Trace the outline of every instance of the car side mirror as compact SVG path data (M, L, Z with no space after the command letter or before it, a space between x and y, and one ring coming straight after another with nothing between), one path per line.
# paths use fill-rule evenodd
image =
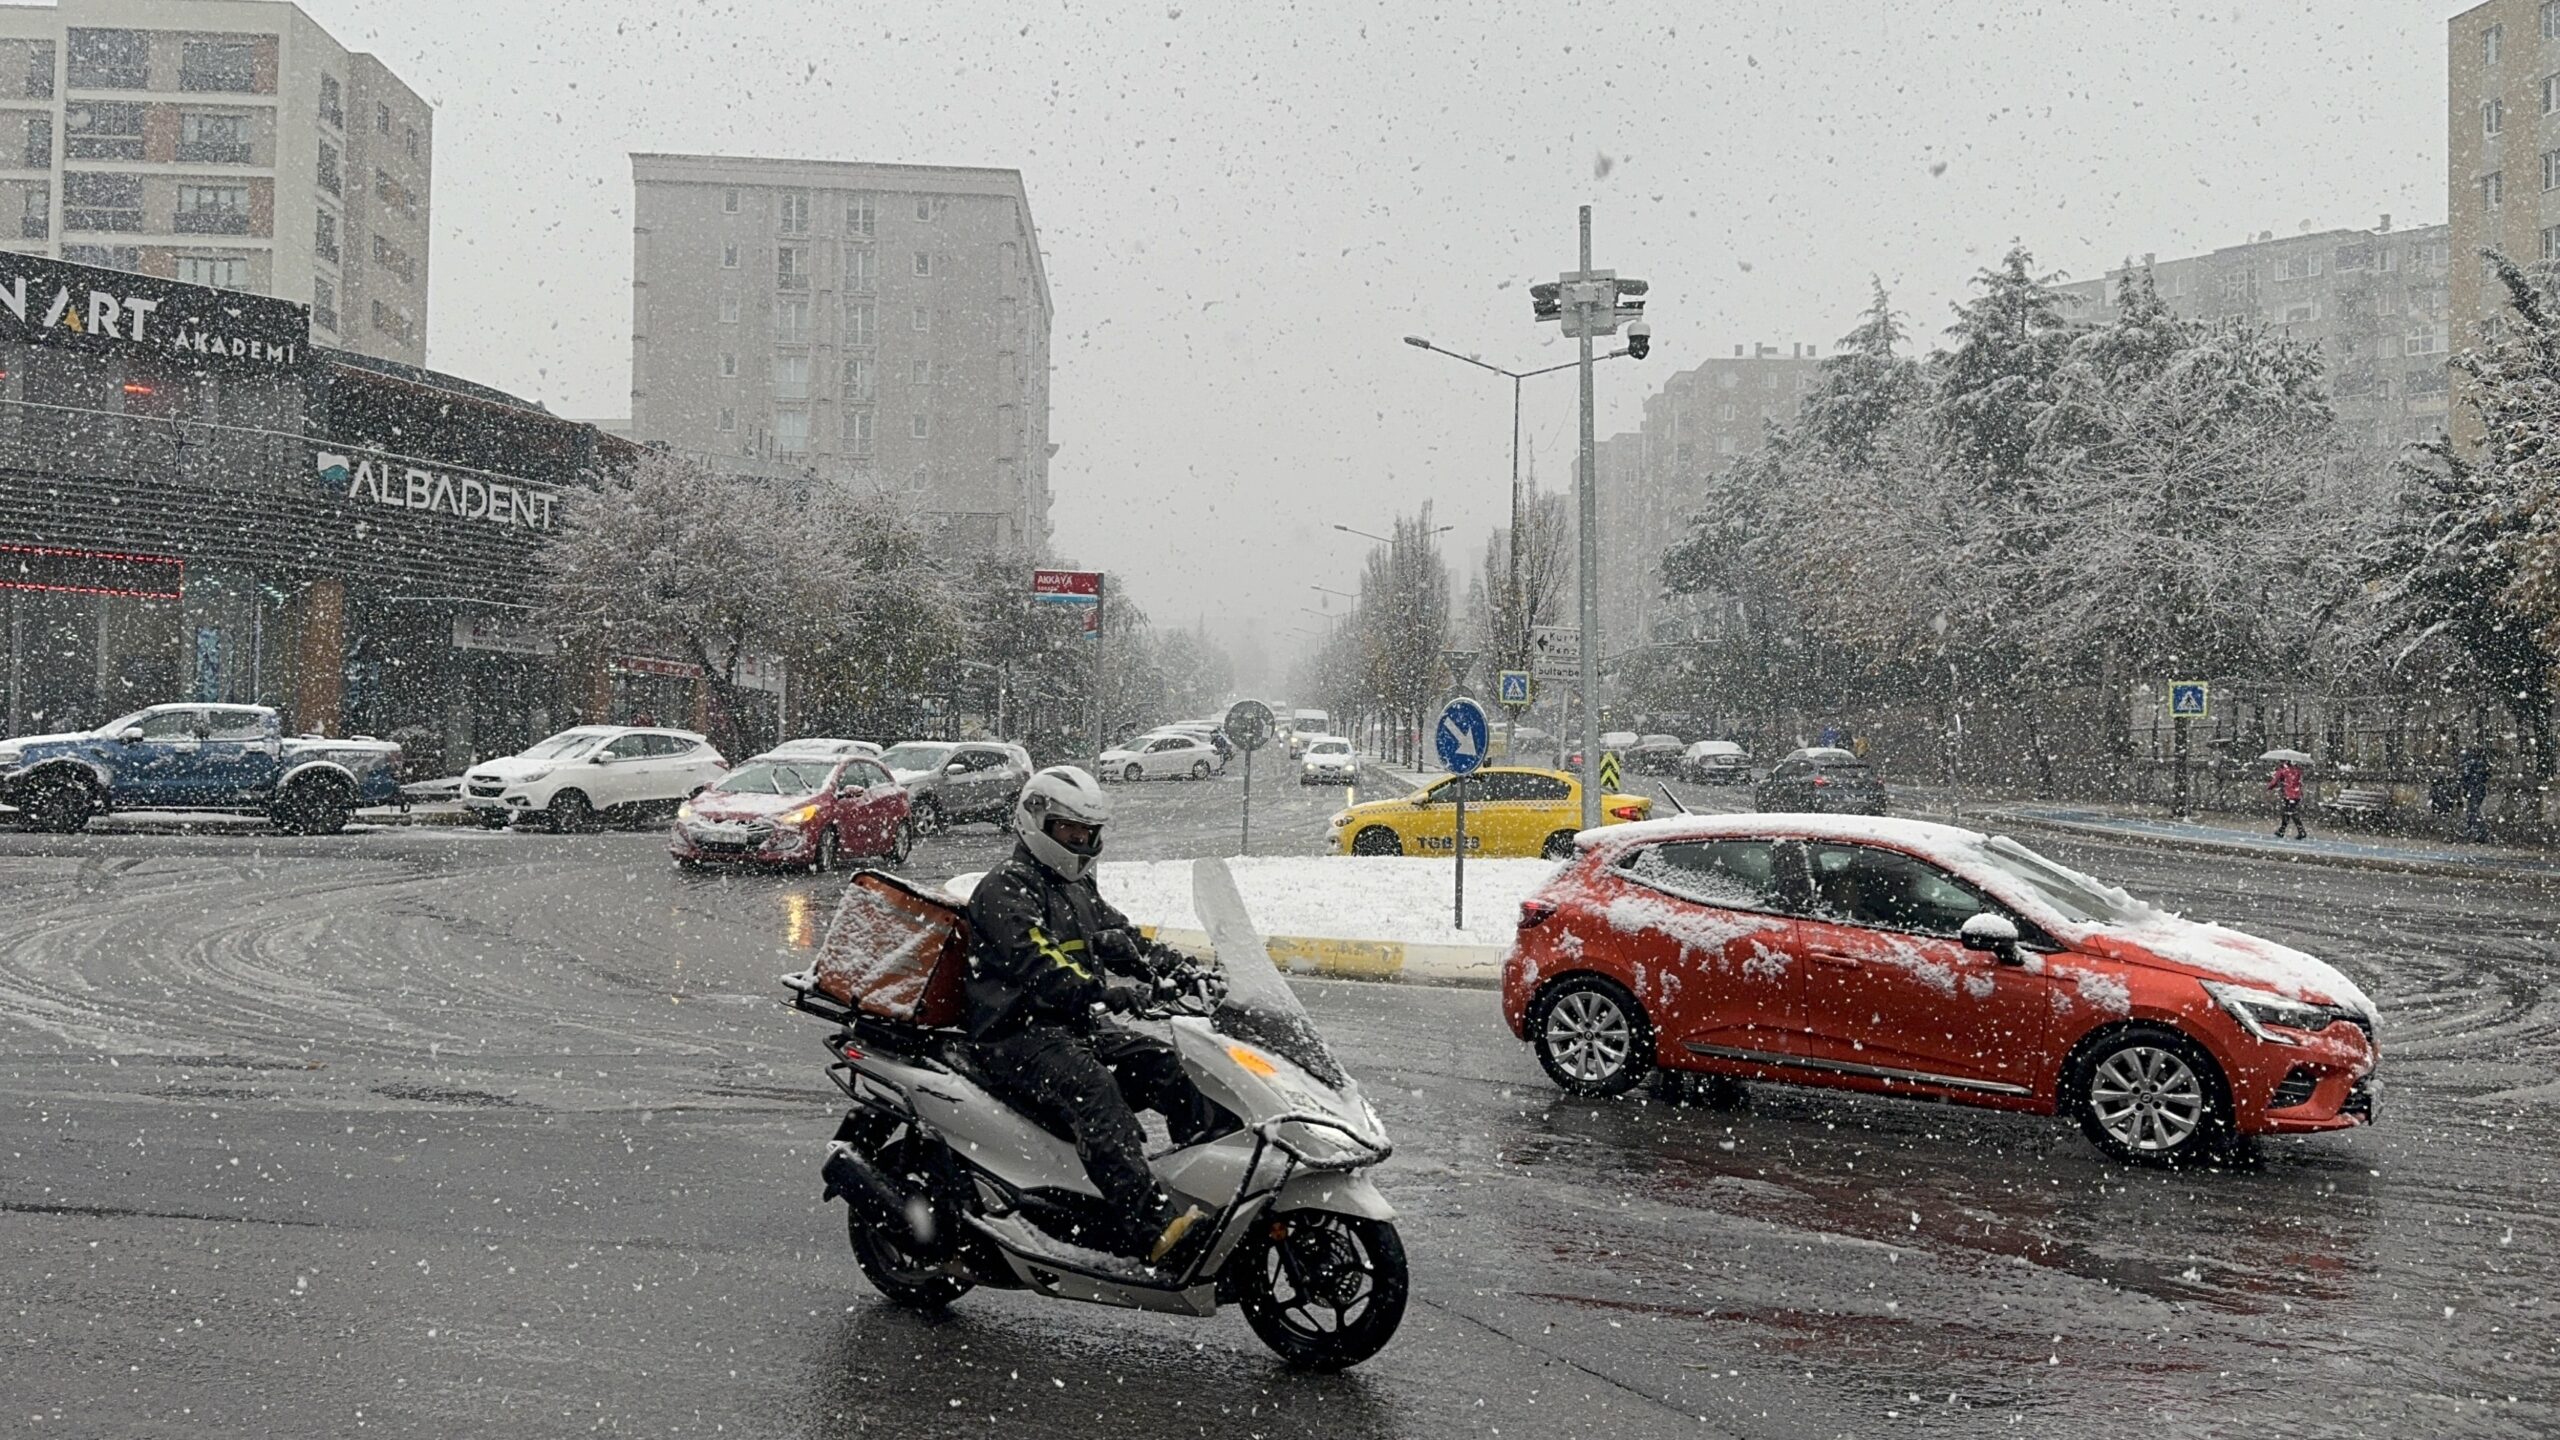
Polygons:
M2003 964L2021 964L2018 950L2020 935L2016 924L2006 916L1988 912L1974 914L1960 928L1960 943L1968 950L1990 953Z
M589 757L588 763L594 765L601 765L607 763L608 757L601 753Z
M967 767L964 762L954 761L944 767L944 773L948 775L959 775L967 773Z
M117 739L123 744L139 744L145 739L144 731L139 727L129 727L118 734Z

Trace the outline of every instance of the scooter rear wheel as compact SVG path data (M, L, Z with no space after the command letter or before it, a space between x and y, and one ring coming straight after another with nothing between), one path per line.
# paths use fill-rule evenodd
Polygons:
M1235 1258L1238 1303L1256 1334L1292 1368L1328 1372L1349 1368L1375 1355L1388 1343L1401 1321L1410 1288L1407 1261L1397 1231L1391 1223L1324 1212L1295 1212L1271 1223L1286 1230L1276 1237L1268 1227Z
M950 1275L908 1251L902 1237L867 1222L859 1211L847 1206L848 1239L857 1262L870 1284L889 1300L905 1308L928 1312L940 1311L973 1289L971 1282ZM909 1140L902 1140L889 1146L876 1157L881 1168L902 1179L912 1170Z

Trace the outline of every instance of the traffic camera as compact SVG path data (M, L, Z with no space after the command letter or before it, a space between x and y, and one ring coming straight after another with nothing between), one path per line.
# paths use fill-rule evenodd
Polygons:
M1626 330L1627 343L1626 348L1630 357L1641 360L1648 357L1652 330L1649 321L1638 318Z

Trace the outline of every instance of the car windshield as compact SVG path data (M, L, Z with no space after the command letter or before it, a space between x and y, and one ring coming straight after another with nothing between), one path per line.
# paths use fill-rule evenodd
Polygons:
M592 749L605 738L603 732L591 731L569 731L552 736L523 752L524 759L553 760L574 758Z
M2086 875L2047 859L2007 836L1992 837L1977 851L1980 861L2000 878L2010 880L2068 921L2081 924L2137 924L2157 913L2153 907L2131 896L2119 887L2107 886Z
M953 747L946 744L907 742L894 746L878 757L882 764L893 771L925 771L939 768L953 751Z
M833 765L822 761L775 761L750 763L726 775L714 788L722 792L790 796L813 794L825 787Z
M1345 754L1349 753L1349 746L1344 742L1321 742L1311 747L1311 753L1325 755Z

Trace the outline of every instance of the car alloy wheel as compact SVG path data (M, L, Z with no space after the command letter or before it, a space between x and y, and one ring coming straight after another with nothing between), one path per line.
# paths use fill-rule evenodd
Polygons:
M1538 1057L1553 1081L1569 1094L1594 1097L1621 1094L1641 1081L1652 1065L1650 1029L1639 1004L1617 983L1596 975L1580 975L1558 983L1541 997L1533 1013L1531 1031Z
M1574 840L1575 832L1568 830L1560 830L1549 835L1543 843L1541 851L1542 858L1550 860L1570 860L1575 853Z
M1403 854L1401 839L1391 830L1382 826L1372 826L1357 833L1353 839L1352 854L1367 856L1394 856Z
M1134 763L1126 767L1122 777L1126 783L1139 783L1144 777L1142 767Z
M831 825L821 832L810 867L813 874L825 874L834 872L841 868L838 839L835 828Z
M598 828L597 813L584 793L577 790L564 790L554 795L548 808L552 829L561 834L579 834L588 833Z
M1195 781L1205 781L1211 775L1211 766L1205 761L1198 761L1191 767L1190 778Z
M2214 1147L2228 1126L2220 1077L2206 1057L2183 1035L2159 1027L2139 1026L2111 1036L2087 1058L2077 1090L2076 1116L2089 1139L2112 1158L2139 1163L2173 1164Z
M45 833L74 833L83 829L97 808L96 799L89 787L77 780L63 779L50 783L30 797L25 810L32 828Z
M938 834L943 827L942 813L939 802L935 797L928 795L915 800L910 813L911 821L919 835Z
M902 817L893 828L885 858L893 865L903 864L913 852L917 843L916 827L912 819Z

